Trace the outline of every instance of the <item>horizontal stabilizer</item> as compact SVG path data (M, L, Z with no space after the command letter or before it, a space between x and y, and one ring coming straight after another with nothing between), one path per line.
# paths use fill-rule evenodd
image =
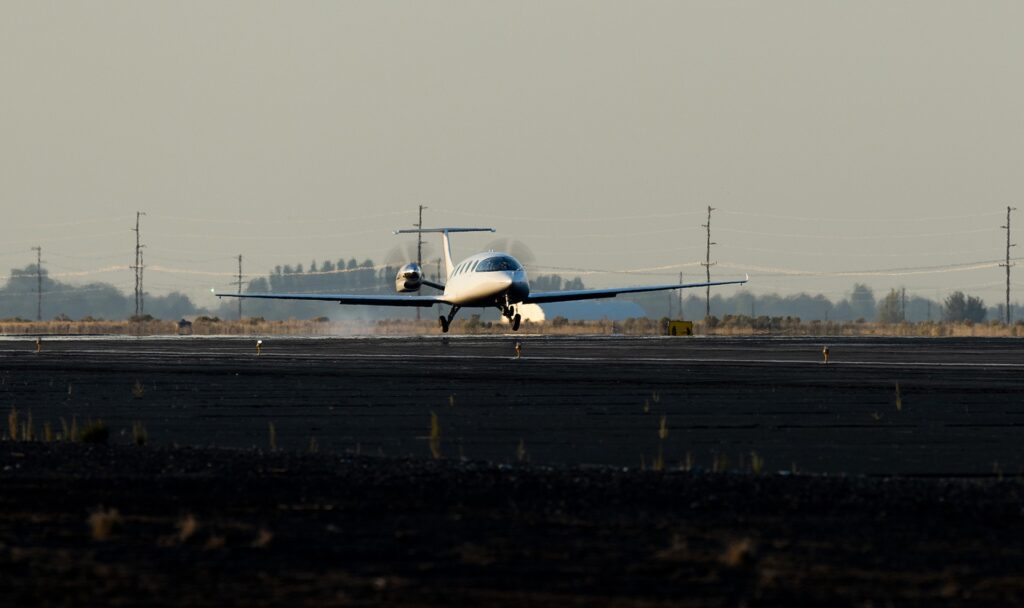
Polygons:
M442 227L440 228L427 228L405 229L394 231L394 234L405 234L440 233L442 236L442 252L444 256L445 269L447 278L451 276L453 269L453 264L449 234L459 232L495 232L494 228L477 228L455 227Z
M394 231L394 234L423 233L442 233L446 232L450 233L461 232L495 232L495 229L491 228L478 228L456 227L444 227L440 228L403 229Z

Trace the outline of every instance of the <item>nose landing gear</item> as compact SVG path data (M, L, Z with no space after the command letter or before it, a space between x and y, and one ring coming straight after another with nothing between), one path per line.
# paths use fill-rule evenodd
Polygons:
M514 306L507 304L500 309L504 317L510 321L513 331L518 331L521 323L521 315L516 312Z

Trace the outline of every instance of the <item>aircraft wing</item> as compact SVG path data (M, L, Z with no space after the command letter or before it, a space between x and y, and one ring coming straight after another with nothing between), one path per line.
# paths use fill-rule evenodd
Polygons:
M270 299L321 301L337 302L339 304L389 306L428 307L438 304L449 304L441 295L360 295L317 293L283 293L279 294L261 293L214 293L219 297L232 297Z
M556 302L606 298L610 298L622 294L692 288L747 283L748 277L743 280L679 284L670 284L619 288L576 290L532 293L522 302L536 304Z

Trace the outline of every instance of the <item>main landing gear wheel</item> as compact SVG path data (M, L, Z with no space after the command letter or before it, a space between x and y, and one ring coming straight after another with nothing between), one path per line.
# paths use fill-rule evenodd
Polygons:
M512 321L512 330L517 332L520 327L521 319L521 314L515 314Z
M457 306L453 306L449 312L447 317L443 315L439 317L439 320L443 333L448 333L451 322L457 313L461 308Z

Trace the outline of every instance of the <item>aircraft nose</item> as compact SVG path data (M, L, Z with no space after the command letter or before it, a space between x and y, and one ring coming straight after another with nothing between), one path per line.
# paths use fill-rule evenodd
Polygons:
M510 279L510 283L508 286L508 295L515 301L520 301L526 298L529 293L529 287L523 272L510 272L508 274Z
M514 272L502 271L496 279L497 286L502 289L507 288L513 284L514 280Z

